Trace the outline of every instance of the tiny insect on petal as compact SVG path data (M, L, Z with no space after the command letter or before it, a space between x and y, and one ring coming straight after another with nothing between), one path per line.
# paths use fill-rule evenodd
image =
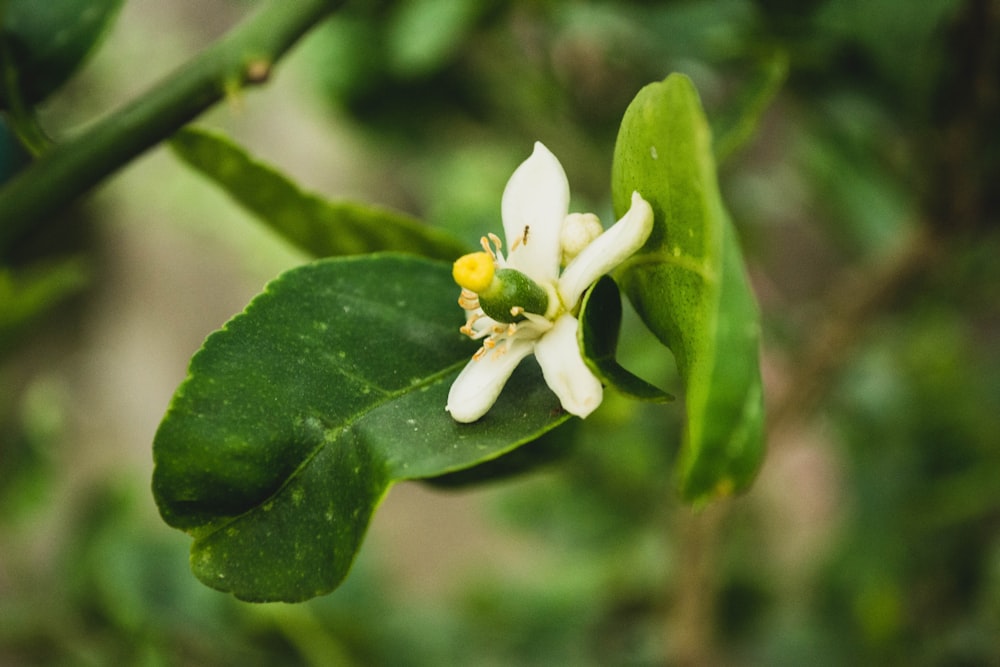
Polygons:
M594 214L567 214L569 194L566 176L557 159L539 142L532 154L513 174L504 192L501 205L503 222L510 250L505 258L501 239L492 233L481 238L482 251L460 257L453 266L453 278L463 289L458 303L466 312L466 322L460 332L484 343L452 384L446 408L456 421L466 423L478 420L492 407L518 362L534 352L545 380L567 413L586 418L602 401L603 387L584 362L577 340L579 324L573 314L585 289L605 273L612 270L644 244L652 227L652 208L638 193L634 193L631 210L605 233ZM560 259L566 270L559 274Z

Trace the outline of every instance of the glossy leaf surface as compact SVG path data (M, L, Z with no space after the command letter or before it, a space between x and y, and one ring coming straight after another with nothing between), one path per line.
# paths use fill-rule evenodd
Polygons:
M748 284L738 242L718 191L710 134L695 88L687 77L676 74L642 89L627 110L617 139L612 178L614 205L619 216L627 210L632 190L637 190L651 203L655 216L654 230L646 244L616 276L649 329L674 353L685 387L687 426L678 472L682 496L693 503L744 489L753 479L763 456L763 422L762 389L758 363L759 314Z
M385 251L405 252L450 261L467 252L468 248L448 235L425 225L416 219L401 213L366 204L330 201L300 189L298 185L276 170L254 159L222 135L188 127L175 135L170 144L179 157L218 185L239 204L293 244L312 256L323 257Z
M191 362L188 379L179 387L154 441L154 493L163 519L193 536L192 569L205 584L248 600L298 601L332 591L347 574L373 512L392 482L438 476L484 463L534 439L567 419L533 361L523 361L492 410L475 424L458 424L444 411L449 386L477 347L457 332L463 316L454 301L457 293L447 265L398 254L323 260L282 274L221 330L210 336Z

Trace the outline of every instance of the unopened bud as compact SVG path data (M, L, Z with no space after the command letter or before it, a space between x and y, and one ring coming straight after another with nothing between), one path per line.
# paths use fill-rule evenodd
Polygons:
M568 264L588 245L603 233L603 228L598 217L592 213L572 213L567 215L562 224L559 237L561 253L561 262L563 266Z

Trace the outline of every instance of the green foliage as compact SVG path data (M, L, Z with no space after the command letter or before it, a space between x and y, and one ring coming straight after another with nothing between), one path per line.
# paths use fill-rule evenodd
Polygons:
M16 103L34 105L56 90L77 71L87 57L95 48L118 14L124 0L49 0L42 2L31 0L5 0L0 6L0 50L4 83L0 90L0 108L10 109L14 104L13 95L20 96Z
M94 123L54 80L12 60L11 25L35 35L35 51L67 56L51 72L71 76L102 29L67 1L3 0L4 91L44 83L43 122L68 140L52 147L33 118L33 95L8 105L3 122L46 153L32 163L7 142L0 144L0 172L15 179L0 191L0 371L0 664L197 664L201 665L680 664L1000 664L1000 494L996 418L1000 394L997 157L998 19L993 2L974 0L701 0L634 2L380 0L347 3L287 62L273 68L283 50L340 3L330 0L280 0L118 112ZM406 424L387 419L391 437L369 422L421 395L444 430L443 389L474 347L454 332L461 318L444 264L384 256L323 262L282 276L200 351L157 439L157 493L163 509L195 536L195 567L215 587L224 573L248 588L281 586L297 600L352 570L335 594L295 605L248 605L199 584L186 563L189 536L165 528L149 501L142 444L167 391L157 380L188 353L148 335L175 315L156 294L135 291L152 272L192 276L168 225L140 232L161 217L149 192L182 189L157 162L152 179L144 166L69 216L60 212L105 177L247 81L281 80L207 121L259 125L256 104L282 100L267 130L287 136L312 129L297 123L300 88L326 97L358 163L379 154L353 181L378 202L387 190L416 217L317 198L218 135L184 131L200 171L281 236L309 254L365 253L387 247L450 260L465 248L432 230L452 231L469 244L497 224L498 193L526 147L539 138L561 158L573 183L574 207L612 219L607 167L623 111L643 84L683 71L699 95L676 82L654 86L677 113L663 122L626 120L633 136L669 134L679 157L669 169L636 152L639 179L656 180L658 208L685 216L660 220L645 270L627 267L614 277L659 336L656 340L606 277L583 303L581 346L609 386L600 410L515 447L461 442L462 468L423 479L456 495L416 493L379 514L385 520L350 564L369 517L408 458L428 460ZM301 303L346 329L342 295L310 301L293 286L361 264L384 267L386 261L425 266L448 298L433 306L447 362L424 391L363 409L345 435L306 410L357 404L318 376L347 366L292 306ZM778 408L768 467L747 493L695 513L669 488L675 471L683 489L707 488L734 461L705 442L723 442L755 373L729 356L751 342L703 324L756 319L734 233L715 190L737 222L762 308L768 403ZM126 44L154 36L165 45L191 41L127 11L119 28L130 32L73 93L141 87L145 72ZM350 367L380 373L423 363L398 353L423 326L368 295L397 319L391 336L379 325ZM676 230L701 219L720 283L685 283L671 263ZM555 409L533 363L525 362L496 407L518 404L530 389ZM185 291L207 330L224 314L202 311L228 291L213 283ZM219 16L201 6L186 18L199 39L246 3L225 3ZM334 498L340 511L360 510L333 536L310 499ZM896 274L892 258L924 242L936 260ZM293 550L311 520L319 526L302 555L318 575L303 584ZM66 221L82 229L89 219L101 225L66 261ZM683 358L688 342L713 341L711 373ZM335 486L316 479L326 469L341 477L352 456L363 476ZM680 386L677 407L632 400ZM285 558L284 572L249 560L262 547ZM665 298L686 295L718 307L667 309ZM213 570L202 559L215 545L232 560ZM64 308L87 276L93 266L94 289ZM268 486L283 520L263 518ZM54 37L68 27L77 63ZM201 501L158 495L197 489ZM160 449L178 466L167 480ZM184 9L160 2L157 17ZM211 226L214 215L186 210Z
M523 373L503 395L510 396L473 425L458 425L444 412L448 388L471 352L454 330L453 293L447 267L377 254L367 259L322 262L281 276L237 318L206 342L162 424L156 438L154 487L163 518L195 536L191 565L201 580L244 599L296 601L331 591L346 575L376 505L393 481L437 476L480 464L532 439L564 420L536 371L526 380ZM676 77L643 90L625 117L615 161L615 195L637 190L652 202L656 217L651 240L621 273L638 312L664 344L672 345L687 389L688 425L681 471L682 495L693 502L745 488L756 471L762 452L762 397L757 360L757 312L745 281L743 265L716 190L706 123L689 80ZM175 140L175 148L187 160L221 181L241 202L311 250L358 251L340 232L344 228L368 240L368 250L395 243L391 220L378 228L347 215L321 214L331 208L215 136L188 131ZM600 377L629 396L664 402L669 396L624 369L615 358L623 308L613 279L596 284L581 312L580 345ZM320 234L298 231L308 224ZM323 247L315 238L337 240Z
M346 576L374 509L392 482L437 476L493 459L566 420L535 367L523 367L488 415L471 426L454 422L444 409L450 384L474 348L456 330L455 289L447 265L388 254L354 259L326 260L290 271L274 281L247 309L210 338L192 361L188 380L180 387L154 441L154 491L164 520L193 534L192 568L203 582L244 599L298 601L330 591Z
M709 131L695 89L688 78L676 75L642 89L626 112L615 153L612 184L616 213L624 213L634 190L646 197L654 209L656 226L645 246L618 271L623 288L650 329L673 351L686 387L687 428L680 466L681 494L688 500L699 501L745 489L753 479L763 457L763 394L757 359L760 327L756 304L750 291L735 232L723 207L717 185Z
M444 234L404 214L370 205L345 202L331 202L301 190L296 184L272 168L252 159L248 154L219 134L190 128L180 131L170 143L178 156L221 187L235 200L277 233L310 255L317 257L358 254L377 251L407 252L439 259L451 260L467 251L466 247Z

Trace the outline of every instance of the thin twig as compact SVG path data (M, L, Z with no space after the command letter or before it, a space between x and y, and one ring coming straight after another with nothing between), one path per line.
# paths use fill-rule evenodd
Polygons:
M77 138L54 147L0 190L0 252L33 224L44 224L45 220L141 153L169 137L172 133L222 99L243 86L263 82L275 62L312 27L343 3L337 0L274 0L158 85L127 106L99 121L88 131Z
M940 255L940 244L926 227L921 227L904 241L892 255L864 269L847 270L843 276L834 282L834 286L823 301L823 317L794 365L794 370L785 389L771 404L768 415L768 431L771 436L789 424L812 413L833 381L835 374L854 347L867 332L873 319L890 308L917 279L928 270Z
M837 281L825 299L824 317L797 364L786 391L771 404L768 422L769 436L812 413L833 381L833 376L852 350L868 332L871 324L879 314L888 311L932 264L940 254L938 244L928 231L920 231L908 238L892 257L861 270L855 270ZM718 551L722 540L721 531L733 506L730 501L722 501L698 511L680 504L674 514L673 530L679 542L679 579L666 621L670 664L693 666L716 664L713 635L716 624L718 593L717 566Z

